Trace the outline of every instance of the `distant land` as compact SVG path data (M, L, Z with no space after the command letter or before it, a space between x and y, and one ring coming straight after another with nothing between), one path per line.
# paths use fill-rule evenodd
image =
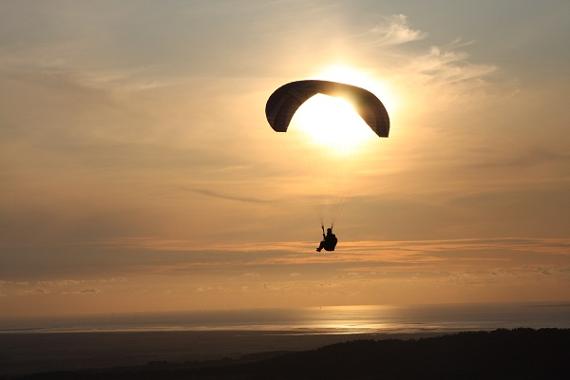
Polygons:
M334 344L307 351L297 352L272 352L245 355L235 359L227 358L219 360L175 362L161 361L149 363L143 366L120 366L116 368L50 372L17 377L4 377L12 379L255 379L370 379L374 378L397 379L559 379L567 377L570 360L570 329L537 329L520 328L511 330L503 329L484 332L466 332L413 339L386 339L380 340L366 339Z

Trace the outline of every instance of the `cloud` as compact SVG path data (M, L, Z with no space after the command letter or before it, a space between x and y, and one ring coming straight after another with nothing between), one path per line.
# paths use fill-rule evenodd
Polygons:
M455 84L476 80L480 78L485 77L497 70L495 65L481 64L475 64L468 62L469 55L467 53L449 50L445 50L437 46L432 46L428 53L417 58L413 63L413 67L421 74L433 79L437 79L438 83Z
M256 203L260 204L267 203L271 203L275 201L266 199L251 197L228 194L212 190L206 189L192 188L187 190L194 193L210 197L227 200L240 202L251 203Z
M150 249L164 256L165 271L173 269L177 272L192 271L194 267L201 270L234 271L243 277L243 268L250 268L248 273L256 273L256 276L272 267L278 270L290 270L285 273L290 277L300 275L299 268L328 266L347 271L352 267L365 265L397 268L402 267L424 268L463 266L510 265L510 260L515 265L548 263L554 260L570 260L570 239L556 238L547 239L517 238L497 238L495 239L460 239L438 240L396 241L343 241L341 249L330 254L318 255L313 252L314 242L278 242L221 244L201 247L189 242L160 241L160 239L131 239L126 242L132 249ZM231 267L237 262L243 263L238 270ZM160 256L156 256L155 265L161 266ZM176 256L176 261L171 263Z
M100 290L95 288L90 288L86 289L83 289L79 291L79 294L96 294L100 293Z
M461 49L474 45L474 41L464 41L460 38L456 38L449 43L425 45L429 42L427 33L411 27L406 15L398 14L383 18L382 22L371 28L368 32L352 36L351 43L355 46L368 47L371 56L378 56L379 67L374 68L399 78L398 86L409 85L417 89L419 82L424 85L441 86L473 85L480 86L484 83L482 79L497 71L497 67L492 64L473 63L469 61L470 55ZM417 41L423 42L412 48L404 47L403 45ZM383 49L378 51L379 46Z
M417 91L418 84L449 87L461 85L469 88L478 87L486 83L482 80L498 70L496 65L470 62L470 55L464 49L474 44L474 41L464 41L459 37L448 43L435 43L428 40L428 34L420 30L414 29L410 26L406 15L400 14L385 18L384 22L372 28L370 32L358 37L365 45L382 46L381 52L377 53L380 62L387 62L384 70L401 79L399 86L405 85L405 81ZM412 48L403 48L403 45L415 41L423 42ZM441 87L437 91L442 92Z
M504 167L507 168L528 168L534 166L539 166L554 163L570 163L570 154L538 146L532 146L521 152L511 153L511 156L496 158L477 163L473 163L472 166L480 168Z
M422 40L427 37L427 33L411 28L408 22L407 16L402 14L397 14L386 18L380 23L368 31L367 36L370 40L370 43L376 46L389 46L405 44L410 42Z
M0 293L4 293L7 296L22 296L45 295L89 295L101 293L102 288L111 288L123 286L127 281L125 278L105 278L101 278L76 280L78 279L62 279L31 281L0 281Z

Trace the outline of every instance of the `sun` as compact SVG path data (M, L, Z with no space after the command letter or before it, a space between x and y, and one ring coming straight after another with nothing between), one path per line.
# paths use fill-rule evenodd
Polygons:
M329 148L330 152L337 154L347 154L352 153L366 142L378 137L374 133L358 114L350 103L345 99L318 94L307 101L297 110L293 121L298 129L309 137L311 142L325 148Z
M298 130L307 135L312 143L322 147L334 155L343 155L354 154L364 146L375 141L379 138L362 119L348 100L338 97L334 97L318 94L306 101L296 112L292 122ZM393 100L385 84L375 80L369 75L347 66L336 65L327 67L311 78L340 82L361 87L375 94L384 104L389 111L394 108Z

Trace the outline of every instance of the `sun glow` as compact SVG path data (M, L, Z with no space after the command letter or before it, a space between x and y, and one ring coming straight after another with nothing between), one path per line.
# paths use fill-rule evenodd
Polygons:
M341 65L333 65L325 68L314 76L315 79L335 81L361 87L375 94L382 102L391 116L395 112L398 107L398 101L394 92L389 86L387 82L381 81L365 71L357 70L349 66Z
M300 131L309 136L312 143L322 146L334 154L346 155L355 153L366 144L375 141L378 137L358 114L351 103L346 99L319 94L306 101L297 111L292 121ZM372 92L383 102L389 113L395 108L394 99L386 85L375 80L370 76L364 73L346 66L337 65L328 67L311 78L334 81L362 87Z
M303 104L295 114L294 121L302 132L309 136L312 142L323 147L330 148L330 152L337 154L348 154L353 152L367 142L373 139L378 138L365 122L360 117L351 104L345 99L318 94L313 97Z

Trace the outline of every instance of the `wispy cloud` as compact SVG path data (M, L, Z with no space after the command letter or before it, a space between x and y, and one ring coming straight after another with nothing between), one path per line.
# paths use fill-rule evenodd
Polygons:
M473 81L487 76L497 70L496 65L482 64L473 64L468 61L469 55L465 52L449 50L445 50L441 47L436 46L432 46L428 53L416 58L412 64L412 68L416 69L419 73L433 80L437 80L438 83L453 84L463 83L467 81Z
M385 18L379 23L373 27L366 33L366 37L368 38L370 43L376 46L389 46L405 44L411 42L425 39L427 37L427 33L412 28L409 24L407 16L402 14L396 14Z
M459 84L467 90L485 83L484 79L498 70L496 65L487 63L472 63L466 49L475 43L472 41L466 41L458 37L449 42L440 42L429 39L428 33L414 28L405 14L397 14L388 17L384 17L380 23L374 26L367 32L353 36L351 43L370 49L370 56L377 56L378 66L375 70L381 70L394 78L398 78L398 87L408 86L415 91L419 90L417 85L429 86L428 90L434 91L437 86L438 95L442 96L442 90L457 92ZM413 42L421 42L412 46L403 46Z
M214 190L197 188L190 188L185 190L187 190L191 192L209 197L233 201L251 203L269 203L273 202L272 200L253 197L243 196L231 194L220 192Z
M341 241L342 248L330 254L319 255L314 253L314 242L272 242L199 245L190 241L177 241L157 239L150 238L131 238L108 241L109 246L136 248L166 253L171 252L187 253L186 259L191 263L193 253L211 252L210 258L213 265L220 265L215 258L227 259L227 255L240 256L250 265L261 264L265 265L298 264L306 265L318 263L353 263L376 262L412 265L444 264L449 265L474 261L483 262L513 260L527 260L531 256L531 260L547 259L553 255L570 258L570 239L556 238L547 239L517 238L428 240L406 241Z
M95 295L101 293L103 289L108 289L123 285L128 281L124 278L100 278L98 279L85 279L79 280L75 279L71 279L32 281L0 281L0 292L3 292L7 296L52 295Z
M561 152L538 146L533 146L520 152L512 152L510 156L506 157L494 157L485 161L471 164L472 166L480 168L497 168L501 167L506 168L527 168L535 166L539 166L551 163L570 163L570 154L566 152Z

